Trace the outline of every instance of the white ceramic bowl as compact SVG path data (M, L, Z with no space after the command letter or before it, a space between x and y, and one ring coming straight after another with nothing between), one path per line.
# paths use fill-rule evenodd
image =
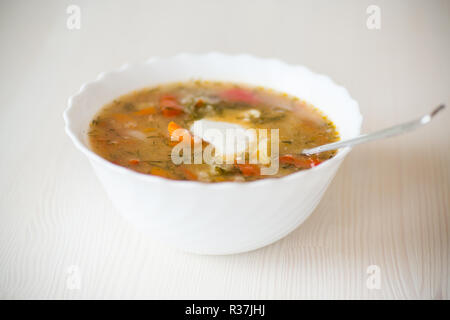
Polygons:
M163 83L196 79L227 81L259 85L291 94L311 103L323 111L336 125L343 139L354 137L359 134L362 120L357 103L350 97L346 89L335 84L328 77L313 73L305 67L288 65L274 59L264 59L246 55L226 55L218 53L200 54L182 54L169 58L153 58L141 64L126 65L116 71L100 74L96 80L83 85L78 93L71 97L64 115L66 131L78 149L87 156L113 203L127 220L153 237L186 251L202 254L230 254L248 251L262 247L276 241L285 236L301 224L314 210L349 149L341 149L335 157L316 167L280 178L271 178L245 183L226 182L209 184L189 181L176 181L138 173L111 163L91 151L88 143L87 134L90 121L101 107L115 98L130 91Z

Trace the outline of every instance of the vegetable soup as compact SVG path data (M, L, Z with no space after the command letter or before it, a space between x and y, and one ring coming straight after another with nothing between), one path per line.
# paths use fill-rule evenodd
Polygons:
M122 96L103 107L92 120L89 130L89 141L93 151L111 162L138 172L178 180L192 180L204 182L217 182L230 181L243 182L266 178L280 177L316 166L335 155L337 151L330 151L310 156L301 155L301 150L337 141L339 136L333 123L322 113L311 105L295 97L269 89L231 83L207 81L190 81L162 85L155 87L138 90ZM218 141L217 137L225 137L232 130L243 134L232 137L245 137L242 144L239 139ZM181 163L174 161L174 149L186 160ZM263 174L266 168L273 167L275 160L277 166L273 174ZM207 150L211 156L207 159Z

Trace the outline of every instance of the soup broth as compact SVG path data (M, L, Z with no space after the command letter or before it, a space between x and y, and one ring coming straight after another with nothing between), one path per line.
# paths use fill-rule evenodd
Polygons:
M263 88L231 83L202 81L179 82L135 91L120 97L103 107L90 123L89 140L92 150L111 162L141 173L155 175L170 179L209 182L233 181L240 182L251 181L266 178L280 177L316 166L335 155L336 151L325 152L311 156L300 155L301 150L337 141L339 136L333 123L317 109L304 101L286 94ZM196 130L199 124L206 126L216 125L220 129L227 125L234 128L251 129L267 129L269 133L264 141L258 131L258 143L267 141L268 151L265 155L258 144L256 149L250 149L248 144L240 153L231 153L232 162L224 163L219 156L223 156L221 145L209 143L204 136L198 136ZM174 164L172 154L173 148L180 143L189 144L193 153L197 150L203 151L209 147L213 154L212 162ZM279 158L272 158L270 129L278 129L278 144ZM278 171L272 175L261 175L262 168L273 165L272 161L278 161ZM256 156L260 161L256 163L249 163L252 156ZM174 136L175 132L182 133L184 137Z

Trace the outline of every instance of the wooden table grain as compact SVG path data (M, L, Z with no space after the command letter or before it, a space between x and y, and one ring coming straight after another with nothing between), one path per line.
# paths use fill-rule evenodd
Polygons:
M450 110L446 110L429 126L407 135L356 147L345 161L315 212L298 229L274 244L253 252L227 256L202 256L187 254L167 247L138 232L124 221L111 204L84 156L76 150L64 133L62 115L67 99L85 81L93 79L99 72L113 69L127 62L141 61L151 56L167 56L182 52L206 52L214 50L230 53L244 52L266 57L277 57L290 63L306 65L316 72L327 74L344 86L359 103L364 117L363 130L367 132L419 116L441 102L450 103L450 1L444 1L236 1L42 1L9 1L0 2L0 99L0 299L38 298L46 299L115 298L299 299L303 298L382 299L448 299L450 295L449 250L450 196ZM79 5L81 16L80 30L68 30L68 5ZM367 24L369 4L380 8L381 29L368 29Z

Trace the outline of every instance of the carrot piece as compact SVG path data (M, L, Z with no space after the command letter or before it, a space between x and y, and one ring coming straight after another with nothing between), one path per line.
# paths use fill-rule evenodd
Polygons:
M322 163L323 161L320 160L316 158L312 158L312 167L314 167Z
M260 173L260 168L258 165L252 164L237 164L238 167L241 172L244 176L258 176L262 173Z
M294 165L295 164L295 160L297 160L293 157L295 156L293 156L289 154L281 156L279 158L280 163L285 164L290 164Z
M183 128L174 122L172 121L170 121L168 125L169 138L170 137L172 138L173 135L176 130L181 129L185 131L189 136L191 139L191 143L195 142L194 141L193 137L191 135L188 130ZM183 140L183 136L181 136L178 138L178 142L180 142Z
M156 108L154 107L148 107L135 112L133 112L133 115L141 116L144 115L150 115L156 113Z
M129 162L129 164L136 165L140 163L141 162L137 159L130 159Z
M182 127L175 123L176 122L170 121L168 125L168 129L169 135L171 138L175 130L180 129L182 129Z
M132 121L134 121L134 120L130 115L121 113L116 113L118 114L113 114L112 116L114 120L120 123L124 123Z
M232 88L222 92L221 96L226 100L234 102L243 102L252 104L257 102L257 98L255 96L251 91L239 88Z
M152 167L150 171L150 174L166 178L170 178L170 176L171 176L169 172L161 168L157 167Z
M184 112L182 107L177 101L175 97L170 95L165 95L160 98L159 104L161 108L162 113L164 117L174 117Z
M181 108L181 107L178 103L176 97L171 95L164 95L160 98L159 103L162 108L168 108L166 107L173 108Z
M319 160L315 158L309 157L310 158L301 157L303 158L294 157L293 155L287 154L288 155L284 155L279 158L280 163L285 164L289 164L293 165L298 168L302 168L307 169L316 166L322 162L322 161Z
M197 174L196 174L190 170L184 167L180 168L182 169L183 173L188 180L190 180L194 181L198 180L198 178Z

